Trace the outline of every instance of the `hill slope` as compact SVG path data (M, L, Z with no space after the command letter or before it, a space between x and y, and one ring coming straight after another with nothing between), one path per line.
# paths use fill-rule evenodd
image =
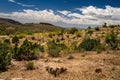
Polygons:
M64 29L62 27L56 26L52 24L46 23L42 23L44 22L36 24L32 23L29 23L23 24L17 21L12 20L10 19L0 18L0 34L5 34L18 33L25 32L23 33L30 32L39 32L52 31Z

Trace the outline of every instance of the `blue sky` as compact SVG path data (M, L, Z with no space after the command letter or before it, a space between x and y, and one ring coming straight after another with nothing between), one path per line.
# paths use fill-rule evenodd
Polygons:
M120 24L120 0L0 0L0 17L13 19L19 21L23 23L31 23L48 22L57 25L63 26L66 27L82 27L91 25L95 25L95 26L103 24L105 22L109 24Z

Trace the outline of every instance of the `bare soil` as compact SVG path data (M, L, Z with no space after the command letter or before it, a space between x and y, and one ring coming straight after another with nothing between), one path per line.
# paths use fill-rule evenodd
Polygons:
M71 54L75 57L74 58L69 60L69 59L66 58L67 56L56 58L45 57L38 60L33 60L33 61L35 65L35 70L26 70L26 65L28 61L20 61L12 60L12 64L9 67L8 71L2 72L0 74L0 80L120 80L120 51L112 51L99 53L99 54L93 51L89 52L87 52L73 53ZM65 73L61 74L56 77L55 77L47 72L45 68L47 66L49 66L55 68L63 67L67 68L67 71ZM101 71L96 71L96 70L100 70Z

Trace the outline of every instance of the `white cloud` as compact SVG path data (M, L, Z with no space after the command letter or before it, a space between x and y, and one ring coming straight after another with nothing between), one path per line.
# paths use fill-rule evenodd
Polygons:
M72 24L77 25L100 25L106 22L106 23L111 24L120 24L120 8L110 7L112 6L107 6L103 9L104 8L99 8L92 6L87 6L89 7L79 8L79 11L75 13L76 12L68 11L61 11L45 10L29 10L29 9L18 12L6 13L0 13L0 17L8 18L13 19L19 21L23 23L29 23L27 22L34 23L44 22L55 23L60 23L62 24L58 24L63 26L65 24L74 25ZM61 14L58 14L59 13ZM63 15L65 16L62 16Z
M7 1L14 2L15 2L15 0L9 0Z
M21 3L14 0L7 0L10 2L15 3L21 6L28 7L32 7L36 5L30 5Z
M72 12L64 10L62 11L57 11L60 13L64 15L67 15Z

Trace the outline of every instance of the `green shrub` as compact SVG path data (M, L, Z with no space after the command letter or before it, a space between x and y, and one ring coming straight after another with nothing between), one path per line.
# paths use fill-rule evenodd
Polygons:
M30 38L33 40L35 40L35 37L33 36Z
M92 35L93 33L93 31L92 30L88 30L87 33L88 34Z
M13 54L15 59L20 60L29 60L38 59L39 57L39 52L43 52L44 50L44 49L41 45L35 44L37 43L34 44L26 39L20 47L19 49L16 44L15 48L13 50Z
M18 38L20 39L25 38L25 35L23 34L19 34Z
M28 62L27 65L27 70L33 70L34 68L34 62Z
M107 23L105 23L101 26L103 27L107 27Z
M100 41L99 41L95 39L85 38L80 44L78 48L80 49L81 48L87 50L85 51L90 51L95 49L99 44L100 46Z
M58 38L57 37L56 42L60 42L60 39Z
M77 32L76 35L77 37L81 37L81 33L79 32Z
M57 36L63 35L65 31L62 29L61 30L57 35L59 35Z
M99 27L95 27L96 32L97 31L100 31L100 28Z
M48 55L51 57L59 57L60 56L59 52L60 54L60 51L66 48L66 45L64 44L57 44L53 41L49 41L47 44L48 48Z
M52 33L49 33L48 35L51 39L53 35L52 34Z
M62 35L61 40L64 40L64 37Z
M10 51L9 45L5 43L0 43L0 71L3 71L7 69L7 66L11 64L11 54L9 53Z
M28 35L33 35L35 33L33 32L27 32Z
M68 33L71 34L73 34L78 31L78 29L74 27L70 29Z
M77 42L72 42L69 48L70 48L70 52L74 52L78 50Z
M15 44L14 48L12 50L13 56L11 56L15 59L17 59L19 56L19 51L18 44Z
M10 44L10 39L6 39L5 38L4 43Z
M103 45L101 44L97 46L96 45L95 51L96 49L97 53L100 53L105 50Z
M90 31L91 27L91 26L89 26L88 28Z
M117 38L117 33L116 33L112 30L111 32L107 34L105 38L105 42L114 50L114 49L118 48L119 42L119 40Z
M16 36L15 35L12 39L12 43L19 43L19 38Z
M54 41L50 41L47 43L48 47L48 55L51 57L57 57L61 54L59 54L60 50L59 46L58 48L57 45Z

